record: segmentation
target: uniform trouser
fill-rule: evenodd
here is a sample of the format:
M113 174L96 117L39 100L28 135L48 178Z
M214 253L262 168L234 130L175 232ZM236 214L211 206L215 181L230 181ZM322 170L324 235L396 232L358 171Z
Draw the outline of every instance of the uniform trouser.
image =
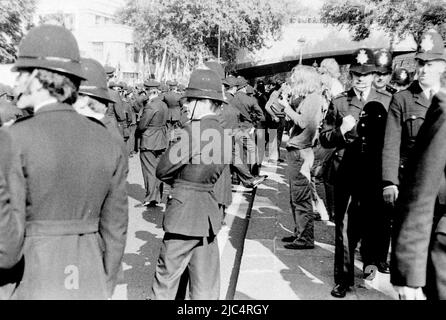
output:
M155 277L152 288L152 299L159 300L174 300L177 295L180 280L186 268L188 269L189 281L189 296L191 300L218 300L220 295L220 264L219 251L216 237L195 237L166 233L163 240L155 272Z
M251 140L245 137L243 133L236 133L235 138L235 143L233 147L233 155L232 159L233 161L231 167L231 171L236 173L244 186L250 184L254 178L250 171L245 159L244 159L243 155L248 148L248 143L244 144L244 139ZM252 148L251 144L249 148ZM254 147L254 153L255 151L255 145Z
M146 191L144 202L148 202L155 201L160 203L162 198L163 186L162 182L156 178L156 168L159 162L161 156L164 152L164 148L163 150L140 150L140 156L142 172Z
M382 224L385 217L385 213L383 213L382 199L376 195L379 193L369 195L374 191L364 192L365 196L350 196L342 186L335 186L335 249L335 283L339 284L354 285L354 266L355 250L360 240L361 242L361 254L364 266L373 264L385 261L376 261L380 258L387 255L388 247L387 236L390 236L390 230L384 231L387 227Z
M361 244L361 255L365 264L375 264L387 262L391 236L391 222L392 208L383 204L382 196L377 195L374 201L370 203L367 207L363 209L367 223L367 228L365 228Z
M130 136L128 140L127 141L127 146L128 154L134 152L135 145L135 141L136 125L131 125L130 128Z
M241 129L236 132L235 137L235 155L234 160L237 165L242 164L248 165L250 167L257 162L257 152L256 148L255 139L249 132L251 128Z
M314 154L312 158L312 150L310 148L304 150L292 149L288 149L287 161L288 165L288 174L290 190L290 203L295 225L294 234L297 238L297 242L310 245L314 245L314 217L312 201L312 190L310 174L310 169L314 160Z

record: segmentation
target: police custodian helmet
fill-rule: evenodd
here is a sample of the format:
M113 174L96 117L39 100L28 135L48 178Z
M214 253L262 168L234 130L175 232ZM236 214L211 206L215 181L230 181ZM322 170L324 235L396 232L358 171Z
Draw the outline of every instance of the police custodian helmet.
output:
M97 61L92 59L82 58L81 63L82 69L86 79L87 80L82 82L79 89L79 93L82 94L107 101L108 102L115 103L116 101L112 100L109 94L107 86L107 82L106 73L102 65Z
M18 58L13 67L12 71L18 71L21 69L32 69L37 68L44 69L76 78L81 80L85 80L80 62L80 55L78 45L76 40L72 33L67 29L63 27L54 25L42 25L35 28L31 29L19 45Z
M206 67L204 67L199 69L195 69L192 73L184 97L187 98L208 99L225 103L227 103L223 97L222 86L222 82L219 75L217 73Z

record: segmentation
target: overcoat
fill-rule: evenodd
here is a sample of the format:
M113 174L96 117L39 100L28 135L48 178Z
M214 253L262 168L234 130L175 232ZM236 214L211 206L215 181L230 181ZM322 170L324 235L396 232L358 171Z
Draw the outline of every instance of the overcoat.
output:
M70 105L56 103L41 107L32 117L20 119L6 131L11 138L13 147L12 166L8 176L11 192L11 203L13 212L20 220L21 227L24 232L23 254L25 262L24 273L14 297L20 299L105 299L111 297L120 268L126 241L128 214L126 183L128 168L127 158L119 144L115 142L104 126L76 113Z
M225 168L223 151L219 148L213 149L212 159L206 158L204 151L208 147L212 146L202 133L214 133L216 139L223 137L223 130L216 115L204 116L200 121L191 121L182 130L180 140L172 145L161 158L156 171L157 178L173 186L171 192L172 197L168 202L163 222L164 232L196 237L209 237L217 234L221 227L221 217L218 206L218 202L214 192L214 185Z
M140 120L138 126L138 130L142 133L140 147L141 150L161 150L167 148L168 144L167 129L166 125L168 117L168 111L167 106L160 98L156 98L150 101L147 101L142 110Z
M446 203L444 194L438 196L441 185L446 173L446 91L440 92L433 99L430 107L425 116L425 121L421 127L413 150L413 154L408 162L408 170L405 182L402 186L399 201L397 207L396 234L391 263L391 282L395 285L401 286L420 287L426 286L428 298L439 299L446 299L446 215L445 206L439 203Z

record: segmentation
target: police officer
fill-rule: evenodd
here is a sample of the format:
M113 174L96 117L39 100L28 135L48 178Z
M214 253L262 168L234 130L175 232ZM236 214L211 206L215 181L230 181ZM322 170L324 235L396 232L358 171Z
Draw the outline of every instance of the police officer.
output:
M375 57L376 69L376 73L374 78L373 85L376 89L382 92L387 93L391 96L396 91L389 85L391 80L392 74L392 54L388 50L383 48L378 50L374 52Z
M225 102L222 93L222 84L218 75L210 69L195 69L191 76L185 95L186 100L185 104L191 121L187 123L182 132L180 140L172 145L161 158L157 170L157 177L168 184L172 185L171 198L168 202L163 223L163 227L165 232L157 265L152 290L152 298L173 300L176 296L181 275L185 269L189 268L190 286L190 299L195 300L215 300L219 298L220 292L220 272L219 251L216 237L221 227L221 217L216 199L214 195L214 186L226 165L224 159L225 150L221 149L225 142L215 143L212 152L202 152L209 141L201 137L213 133L213 139L223 139L224 135L223 129L220 125L216 113L220 104Z
M440 78L446 67L446 59L443 53L444 49L443 40L441 36L434 30L430 30L422 35L415 57L416 61L416 71L418 79L412 82L408 88L395 94L390 105L387 121L385 138L384 142L382 163L383 171L382 177L383 183L383 197L385 202L390 205L394 205L398 197L399 187L404 181L406 173L406 165L411 156L413 147L419 130L424 121L426 112L431 104L432 98L440 89Z
M359 241L365 235L363 225L366 224L375 207L366 208L374 201L375 197L371 196L366 182L361 181L360 174L369 169L362 167L360 155L362 139L358 137L356 128L365 104L372 101L377 101L387 108L391 98L386 94L380 92L373 88L372 84L376 70L373 52L366 48L361 48L354 53L350 71L353 87L332 100L320 134L321 145L326 148L336 148L332 161L333 170L330 179L333 183L335 195L335 218L335 286L331 293L334 297L344 297L350 286L354 285L354 252ZM372 263L371 258L364 255L368 251L362 251L365 268L364 276L368 276L368 264ZM365 210L367 216L360 212Z
M444 86L433 99L432 103L426 113L426 118L420 130L408 164L409 168L404 177L404 182L401 186L401 195L398 201L396 219L398 228L395 239L391 262L392 267L391 282L399 295L400 299L409 300L425 299L424 295L430 300L446 300L446 251L445 247L446 235L446 200L445 193L441 191L441 186L445 178L446 160L446 121L446 86Z
M110 98L106 80L105 70L99 62L93 59L82 58L81 61L82 70L86 80L82 82L79 91L79 96L76 102L73 106L77 112L85 116L101 121L118 144L122 146L124 153L126 149L118 128L118 126L115 119L106 114L108 103L114 103L114 101Z
M162 155L168 146L167 126L168 114L168 106L159 98L160 91L159 89L160 83L150 79L144 83L148 95L141 113L138 129L141 135L140 148L140 158L146 193L143 203L144 206L153 206L161 202L163 191L163 184L155 177L156 169Z
M240 124L240 129L237 133L236 139L237 147L242 149L242 157L245 162L251 166L251 172L254 176L258 176L257 167L260 166L259 160L257 156L257 151L255 143L255 129L260 121L264 121L265 120L263 112L254 98L247 95L246 91L248 84L247 80L242 77L237 77L237 90L231 102L241 113Z
M125 246L128 218L127 195L126 190L127 160L120 147L111 137L105 127L80 115L73 109L72 104L76 101L79 85L84 76L81 68L78 45L72 33L62 27L51 25L42 25L31 30L21 42L18 57L13 70L19 72L16 82L15 91L18 97L17 107L31 106L35 109L32 117L22 118L6 131L12 142L11 168L7 176L11 192L13 211L20 220L21 227L17 234L22 235L23 253L26 265L22 278L14 294L17 299L106 299L111 297L117 281Z
M181 118L181 105L180 101L182 97L182 95L176 92L175 89L177 83L173 81L168 81L167 84L171 90L163 94L163 101L167 104L168 110L168 132L169 142L173 142L175 138L175 133L182 127Z
M407 89L411 82L412 82L411 75L407 69L403 68L395 68L394 72L393 72L391 81L390 83L393 88L395 91L394 93Z
M126 126L127 119L125 107L119 93L120 85L114 81L110 80L115 77L115 68L107 66L105 68L107 75L109 79L109 94L114 103L109 103L107 111L107 115L108 115L114 118L118 124L118 128L124 140L124 130Z

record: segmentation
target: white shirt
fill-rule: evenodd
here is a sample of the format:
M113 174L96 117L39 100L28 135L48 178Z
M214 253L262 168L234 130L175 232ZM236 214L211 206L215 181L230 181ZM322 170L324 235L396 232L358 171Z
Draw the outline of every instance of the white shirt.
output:
M422 88L423 92L428 100L429 99L431 98L431 92L434 92L432 93L437 94L440 90L440 84L437 85L433 87L429 88L424 86L420 83L419 84L421 88Z
M365 101L366 101L370 93L371 89L371 87L367 88L363 93L362 91L362 96L364 100ZM359 100L361 100L361 92L354 88L353 88L356 95Z
M57 99L55 98L51 98L49 99L44 101L34 106L34 112L35 112L41 108L48 105L57 103Z

